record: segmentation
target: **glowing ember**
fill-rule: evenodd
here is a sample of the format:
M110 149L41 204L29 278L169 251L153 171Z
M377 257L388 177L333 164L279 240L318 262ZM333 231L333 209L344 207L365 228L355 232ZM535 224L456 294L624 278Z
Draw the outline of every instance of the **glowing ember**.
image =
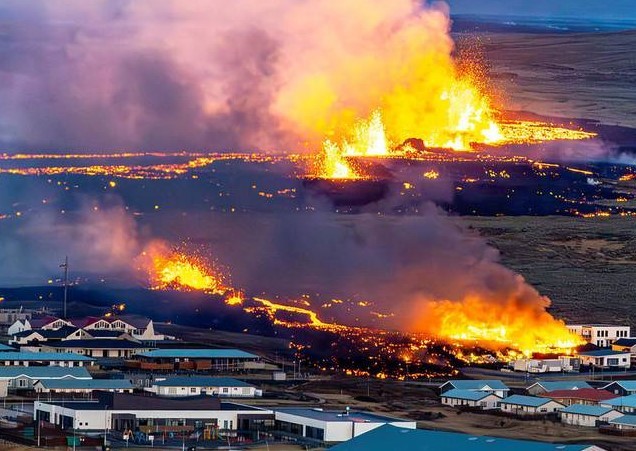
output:
M569 332L563 322L555 319L545 310L544 306L532 306L510 301L493 308L492 303L476 298L468 298L462 302L440 301L428 303L426 311L426 324L419 327L440 338L467 341L474 341L491 348L506 347L516 349L527 355L537 352L545 353L550 352L571 353L574 347L584 343L581 338Z
M322 322L318 317L317 313L309 309L290 305L280 304L261 298L254 298L253 300L260 303L275 324L290 327L300 327L307 326L319 329L327 329L332 330L347 329L348 327L342 325ZM280 311L290 313L306 318L307 322L290 321L280 318L275 314Z
M521 121L505 121L500 124L502 139L497 144L523 143L528 144L562 140L583 140L596 137L597 133L588 132L578 129L579 130L565 128L556 125L543 122Z

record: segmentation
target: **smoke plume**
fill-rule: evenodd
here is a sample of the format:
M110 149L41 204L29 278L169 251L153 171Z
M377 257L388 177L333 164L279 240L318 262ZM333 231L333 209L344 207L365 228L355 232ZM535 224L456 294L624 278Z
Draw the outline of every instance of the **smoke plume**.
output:
M304 0L237 0L229 2L158 0L70 0L65 2L6 0L0 6L1 34L0 87L0 147L6 150L53 149L172 149L192 148L222 150L229 149L299 150L349 128L356 119L382 107L385 121L397 140L443 128L456 112L439 98L463 93L447 92L448 81L458 77L450 56L454 45L448 34L449 20L445 4L404 0Z

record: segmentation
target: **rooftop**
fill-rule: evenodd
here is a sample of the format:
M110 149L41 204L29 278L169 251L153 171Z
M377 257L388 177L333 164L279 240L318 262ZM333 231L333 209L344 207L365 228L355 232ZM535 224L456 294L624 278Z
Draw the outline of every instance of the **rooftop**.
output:
M614 381L601 388L605 389L615 384L618 385L624 389L630 391L634 390L635 392L636 390L636 380L622 380L618 381Z
M0 379L11 378L22 376L28 377L33 379L56 378L61 378L65 377L72 378L79 378L90 379L92 377L85 367L72 367L50 366L0 366Z
M406 422L412 420L399 419L399 418L376 414L368 412L351 410L347 415L345 409L339 410L325 410L318 408L301 408L292 407L288 408L275 408L274 410L277 412L328 422L355 422L359 423L363 422L378 423Z
M98 390L121 389L133 389L134 387L130 380L118 379L63 379L57 380L43 380L38 382L45 388L50 389L85 389Z
M147 349L150 347L139 343L135 341L119 339L97 338L93 339L88 339L66 340L44 344L49 347L60 348L81 348L104 349L141 349L139 348Z
M517 440L474 435L451 432L445 432L421 429L408 429L396 427L389 425L384 425L341 444L337 445L330 450L337 451L383 451L392 450L427 451L480 451L484 450L491 451L507 451L511 450L520 451L582 451L593 448L587 445L562 445L524 440Z
M573 404L560 411L563 413L568 413L584 415L599 417L613 410L613 409L609 407L605 407L594 405Z
M519 405L533 407L538 407L552 401L551 399L530 396L520 395L513 395L503 399L502 398L501 403Z
M193 387L252 387L252 385L240 380L232 378L197 376L180 376L176 377L172 377L162 380L156 380L153 385L169 387L186 387L184 386Z
M622 346L631 347L635 345L636 345L636 338L634 337L630 337L626 338L620 338L612 343L612 345Z
M490 395L497 396L485 391L473 390L456 389L452 389L443 393L442 396L456 399L460 399L476 401L480 400Z
M636 426L636 415L623 415L623 416L613 419L608 422L611 424L619 424L623 425Z
M528 388L539 385L548 391L563 390L568 390L586 388L593 388L587 382L583 381L541 381L533 384Z
M499 390L510 390L501 380L450 380L443 384L442 383L442 387L448 384L450 384L457 389L468 390L482 390L486 389Z
M603 389L585 388L579 388L581 389L565 390L557 390L544 393L538 396L549 398L562 398L577 399L593 401L602 401L615 398L615 394Z
M608 405L620 408L621 407L627 407L636 408L636 394L632 395L614 398L608 400L602 401L602 405Z
M139 356L150 358L180 358L207 359L230 358L259 358L259 356L237 349L158 349L137 354Z
M597 357L605 356L622 355L629 354L629 351L616 351L609 349L602 349L598 350L581 352L578 354L584 356Z
M16 351L16 349L10 346L0 343L0 352L9 351Z
M29 352L17 351L15 352L0 352L0 361L93 361L94 359L82 355L71 353L43 352Z

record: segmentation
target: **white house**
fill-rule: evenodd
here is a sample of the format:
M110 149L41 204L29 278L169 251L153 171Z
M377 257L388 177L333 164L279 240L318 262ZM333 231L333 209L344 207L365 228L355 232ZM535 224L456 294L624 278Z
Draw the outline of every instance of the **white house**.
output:
M8 336L12 336L23 331L32 329L31 325L28 319L19 319L9 326L7 330L7 334Z
M567 390L588 389L593 388L586 381L569 380L567 381L543 381L535 382L526 389L529 395L538 395L559 390Z
M439 386L440 392L442 394L447 391L453 389L485 392L494 394L502 398L506 397L510 389L500 380L450 380Z
M613 342L611 346L612 350L619 351L630 352L631 358L632 363L636 363L636 337L630 337L626 338L620 338L614 342Z
M21 351L13 352L0 352L0 366L28 366L32 365L65 366L69 367L78 366L82 366L85 364L93 364L94 359L86 356L70 353L35 352Z
M64 379L53 380L49 379L35 382L34 388L37 393L90 393L96 390L123 393L132 393L134 388L130 380L120 379Z
M65 326L74 326L67 320L52 316L45 316L41 317L33 317L30 321L30 325L32 329L55 330Z
M481 391L476 391L455 389L451 389L441 394L441 403L447 405L454 407L462 407L462 406L479 408L485 410L497 408L499 402L502 398L492 393Z
M40 366L0 366L0 381L7 381L9 389L32 389L36 381L61 380L90 380L92 377L85 367Z
M600 324L592 324L590 325L566 325L569 331L580 336L588 342L600 347L608 347L612 345L612 343L621 338L629 337L631 330L629 326L620 326Z
M149 345L144 345L137 341L117 339L100 339L89 339L67 340L48 342L41 345L42 351L47 352L71 353L93 357L102 357L126 359L140 352L146 352L152 349Z
M561 410L561 423L577 426L592 427L597 427L599 422L604 422L606 423L613 419L623 416L622 413L609 407L596 406L579 404L573 404Z
M629 352L620 351L616 351L609 349L602 349L600 350L580 352L579 356L581 359L581 365L586 366L592 366L598 368L629 368L631 365L631 356Z
M71 321L75 326L83 329L90 334L92 330L113 330L125 332L129 334L136 339L147 342L150 341L160 341L173 337L168 337L162 334L155 333L154 324L151 319L134 315L121 315L123 316L99 317L91 317L72 319Z
M256 387L238 379L219 377L193 376L185 376L183 377L172 377L164 379L156 379L153 384L148 390L155 393L160 396L199 396L203 394L222 397L251 397L262 396L262 391L257 389Z
M404 428L416 429L416 422L362 411L351 411L347 408L343 410L331 411L318 408L281 408L275 410L276 429L284 435L291 437L302 437L332 443L346 441L379 427L388 424Z
M500 401L500 409L504 412L519 415L542 415L557 412L565 407L564 405L548 398L543 398L521 395L513 395Z

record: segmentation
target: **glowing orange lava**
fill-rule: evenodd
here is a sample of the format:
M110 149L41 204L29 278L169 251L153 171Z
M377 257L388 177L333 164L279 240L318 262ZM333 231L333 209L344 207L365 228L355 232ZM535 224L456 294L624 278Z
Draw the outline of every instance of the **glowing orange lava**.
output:
M552 317L542 305L532 304L525 305L519 302L493 303L474 297L461 302L439 301L428 303L422 322L415 326L421 330L443 339L477 342L489 348L502 348L507 347L519 350L525 354L557 352L570 354L575 347L584 343L580 337L569 332L563 322Z

